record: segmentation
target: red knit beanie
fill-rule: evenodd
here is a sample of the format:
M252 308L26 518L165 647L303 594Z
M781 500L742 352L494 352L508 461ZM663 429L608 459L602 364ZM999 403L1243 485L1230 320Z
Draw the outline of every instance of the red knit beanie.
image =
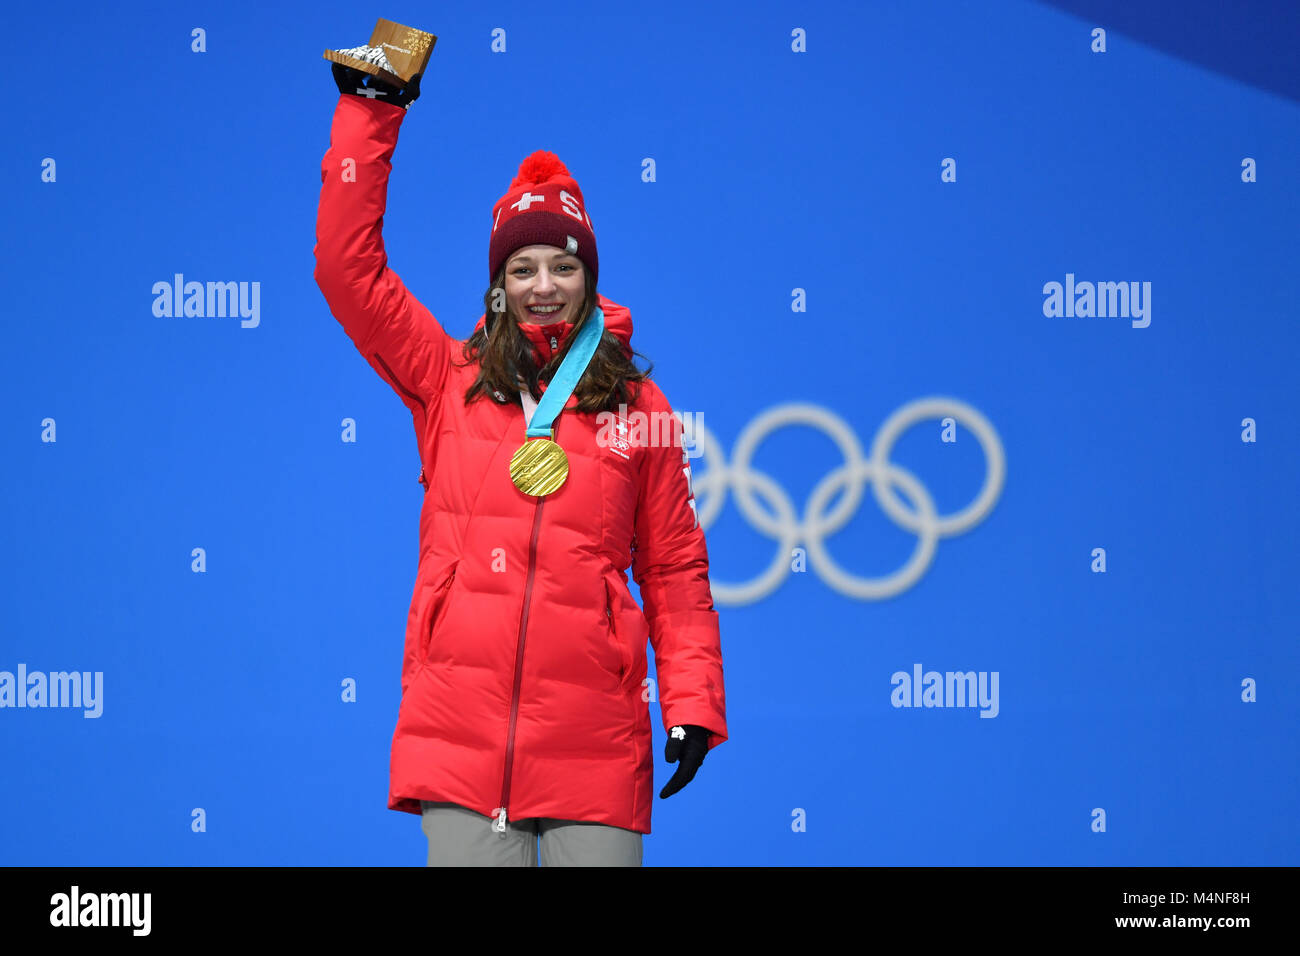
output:
M556 246L578 257L592 273L594 280L598 275L598 257L593 228L579 187L563 163L553 152L538 150L525 158L507 192L493 206L493 222L489 250L489 282L508 257L521 247L539 243Z

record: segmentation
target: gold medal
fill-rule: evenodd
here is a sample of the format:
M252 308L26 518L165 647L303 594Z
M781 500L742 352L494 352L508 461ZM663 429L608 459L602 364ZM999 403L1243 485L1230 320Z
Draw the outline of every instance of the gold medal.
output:
M603 310L597 305L576 334L576 338L540 401L533 400L525 381L519 380L521 403L526 430L526 440L514 453L510 461L510 478L520 492L539 499L559 489L567 480L569 465L566 453L553 439L555 418L562 412L593 355L605 327Z
M510 476L516 487L525 494L535 497L539 497L552 493L563 485L567 478L569 468L567 457L561 446L546 437L527 440L515 451L510 462Z

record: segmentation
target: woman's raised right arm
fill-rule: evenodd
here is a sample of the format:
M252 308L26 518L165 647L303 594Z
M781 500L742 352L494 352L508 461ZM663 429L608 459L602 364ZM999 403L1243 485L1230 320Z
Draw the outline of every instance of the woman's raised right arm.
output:
M432 400L445 386L454 341L388 266L382 236L388 179L399 130L408 109L393 103L341 92L334 114L329 147L322 162L322 184L317 219L314 276L332 312L365 359L396 392L417 419L417 432Z

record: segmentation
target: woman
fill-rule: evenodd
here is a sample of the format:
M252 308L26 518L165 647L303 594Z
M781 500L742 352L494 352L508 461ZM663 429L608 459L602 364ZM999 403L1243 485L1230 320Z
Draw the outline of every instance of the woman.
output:
M694 509L681 426L659 388L632 364L630 312L596 292L599 265L594 234L579 187L555 155L540 151L525 159L509 190L493 207L485 312L464 344L453 340L388 267L381 234L390 164L401 123L419 93L418 75L402 91L335 64L340 95L322 168L315 277L334 315L370 365L393 387L413 416L423 468L418 567L407 625L401 700L391 753L389 809L421 814L431 865L538 865L564 864L641 865L641 836L650 832L653 774L646 641L654 645L667 760L679 764L661 799L689 783L707 751L728 739L718 623L710 592L706 546ZM629 566L641 590L644 613L626 587ZM668 423L666 436L643 427L647 422Z

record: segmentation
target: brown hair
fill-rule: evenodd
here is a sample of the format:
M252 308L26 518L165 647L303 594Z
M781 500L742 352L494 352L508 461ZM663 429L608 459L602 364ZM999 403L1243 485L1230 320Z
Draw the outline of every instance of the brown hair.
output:
M505 265L502 265L484 296L486 321L462 345L463 366L479 362L478 376L465 392L464 399L467 405L497 390L507 396L507 401L522 405L515 373L525 380L534 398L539 398L538 381L550 382L576 338L578 332L594 311L597 301L596 283L591 270L584 267L585 293L578 319L559 350L539 370L534 363L531 343L518 327L518 319L509 309L505 291ZM631 404L640 387L633 391L629 385L648 379L653 369L653 362L642 372L625 353L622 341L606 328L573 394L578 398L577 410L582 412L617 411L619 404ZM633 355L645 356L633 349Z

